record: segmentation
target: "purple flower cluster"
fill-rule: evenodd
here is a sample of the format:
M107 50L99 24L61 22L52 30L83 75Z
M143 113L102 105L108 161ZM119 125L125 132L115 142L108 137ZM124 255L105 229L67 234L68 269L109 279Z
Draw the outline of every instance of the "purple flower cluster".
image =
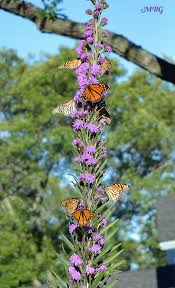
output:
M94 175L90 173L84 173L86 174L81 174L79 177L79 181L82 182L80 181L85 181L87 184L91 184L95 182L96 179Z
M72 234L74 233L77 227L77 225L75 224L71 224L69 227L69 233Z
M75 281L81 280L81 276L82 276L80 272L75 269L75 267L71 266L68 268L68 272L70 273L72 280L77 280Z
M78 255L74 253L70 258L70 261L74 266L79 267L82 265L83 265L84 262L83 261Z

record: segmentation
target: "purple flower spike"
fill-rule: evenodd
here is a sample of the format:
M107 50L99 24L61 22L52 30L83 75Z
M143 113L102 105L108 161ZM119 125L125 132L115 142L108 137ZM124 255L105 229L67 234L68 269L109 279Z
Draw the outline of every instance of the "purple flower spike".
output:
M68 268L68 272L70 273L72 280L77 280L75 281L80 280L81 280L81 275L82 277L81 273L76 270L75 267L71 266Z
M88 288L86 287L88 286L84 285L79 288Z
M79 267L84 263L82 259L76 254L74 253L70 258L71 263L75 266Z
M91 275L95 273L95 269L92 267L87 267L86 270L87 275Z
M93 244L91 248L90 249L91 252L95 254L98 254L101 250L101 246L100 246L97 244Z

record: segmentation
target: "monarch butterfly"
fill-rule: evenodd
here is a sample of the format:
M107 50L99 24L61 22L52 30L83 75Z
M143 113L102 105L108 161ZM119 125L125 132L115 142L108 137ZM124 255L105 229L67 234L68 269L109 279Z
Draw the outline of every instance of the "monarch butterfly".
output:
M103 105L102 107L97 110L97 113L101 119L105 119L108 124L112 123L111 122L111 118L110 115L107 110L106 107L106 105Z
M70 198L66 200L61 203L63 206L67 208L68 213L72 214L73 213L75 212L77 208L79 203L79 199L77 198Z
M102 95L105 91L109 90L109 87L105 84L90 84L92 85L88 85L85 90L84 95L85 100L89 100L90 102L95 103L101 100L102 99Z
M114 184L106 187L106 192L108 196L110 201L114 201L118 200L121 196L124 190L125 192L129 187L128 185L124 184Z
M112 65L109 59L105 58L103 63L101 67L101 74L103 75L108 71L111 69Z
M52 113L61 113L65 116L70 116L73 110L76 108L74 100L69 100L71 101L66 101L64 104L60 105L59 105L55 108L52 110Z
M68 61L63 64L59 66L58 65L58 69L71 69L73 70L77 68L82 64L81 59L73 59L69 61Z
M87 225L88 222L94 215L95 214L87 209L85 209L83 210L79 209L75 211L75 213L74 211L72 215L78 223L80 225Z

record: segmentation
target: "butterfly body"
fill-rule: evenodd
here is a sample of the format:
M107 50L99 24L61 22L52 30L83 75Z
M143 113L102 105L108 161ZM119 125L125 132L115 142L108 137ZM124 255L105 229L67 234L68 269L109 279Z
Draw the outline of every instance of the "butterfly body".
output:
M108 196L110 201L115 201L119 199L122 195L122 193L128 189L129 187L128 185L124 184L114 184L106 187L106 192Z
M75 211L75 213L74 211L72 215L76 221L77 221L79 225L87 225L88 222L94 215L95 214L87 209L82 209L84 210L79 209Z
M56 114L57 113L61 113L65 116L70 116L74 109L76 109L76 106L74 100L69 100L71 101L67 101L63 104L59 105L55 108L52 111L52 113Z
M81 59L73 59L71 60L70 60L66 62L62 65L58 66L58 69L69 69L73 70L77 68L82 64Z
M93 103L99 102L102 98L103 93L109 90L109 89L108 85L104 84L90 84L92 85L88 85L85 90L84 95L85 100L87 100Z

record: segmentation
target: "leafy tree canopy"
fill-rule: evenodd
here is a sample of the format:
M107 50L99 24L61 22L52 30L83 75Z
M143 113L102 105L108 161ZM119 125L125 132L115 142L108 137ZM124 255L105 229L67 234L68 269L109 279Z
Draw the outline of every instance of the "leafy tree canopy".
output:
M71 99L76 88L75 73L57 70L57 66L74 57L74 51L66 48L61 48L57 56L45 56L45 59L31 64L27 63L12 50L0 50L0 67L1 71L0 80L1 133L0 160L1 169L0 173L1 183L1 209L0 262L1 286L6 288L17 287L25 287L39 283L44 283L49 274L50 266L55 263L56 256L55 251L59 251L60 243L58 236L62 230L65 234L63 210L56 207L59 202L74 193L68 175L71 170L71 160L72 154L71 143L72 137L71 120L61 115L52 115L51 111L58 104ZM155 221L155 202L158 198L174 191L175 183L174 163L173 163L175 140L175 91L172 87L142 71L135 72L129 79L122 82L118 80L126 73L114 60L110 82L105 76L103 81L111 86L111 94L106 101L112 118L112 124L107 127L105 136L109 150L110 164L105 183L127 183L132 185L128 195L124 196L124 201L117 204L114 215L121 217L120 224L120 230L116 237L121 240L126 251L124 256L128 261L127 267L148 267L165 263L157 244L157 233ZM57 269L59 274L63 273L61 266L58 261Z

